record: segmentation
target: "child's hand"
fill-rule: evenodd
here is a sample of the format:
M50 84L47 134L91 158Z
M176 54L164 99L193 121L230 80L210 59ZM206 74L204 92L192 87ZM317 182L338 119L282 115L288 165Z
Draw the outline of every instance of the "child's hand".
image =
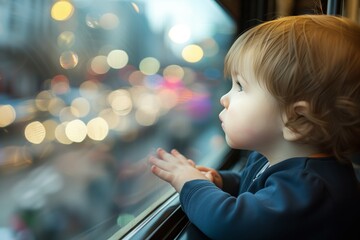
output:
M151 169L154 174L163 180L168 182L174 187L177 192L180 192L185 182L192 180L199 179L210 180L203 173L194 166L194 162L190 160L190 161L177 151L173 150L169 153L164 150L159 148L157 151L157 157L153 156L149 158L149 161L152 165Z
M196 166L196 168L202 172L205 176L206 177L218 187L221 188L223 187L223 183L222 178L218 172L215 169L206 167L204 166Z

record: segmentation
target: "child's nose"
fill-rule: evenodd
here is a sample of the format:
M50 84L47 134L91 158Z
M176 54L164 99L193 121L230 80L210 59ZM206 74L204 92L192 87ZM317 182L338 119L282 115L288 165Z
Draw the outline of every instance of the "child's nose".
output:
M223 107L226 108L228 107L229 102L228 98L228 94L223 95L220 99L220 102Z

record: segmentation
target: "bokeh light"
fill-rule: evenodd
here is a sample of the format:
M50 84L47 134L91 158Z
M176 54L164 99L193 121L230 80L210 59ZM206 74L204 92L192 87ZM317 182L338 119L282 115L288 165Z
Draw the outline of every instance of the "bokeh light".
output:
M58 116L61 122L65 122L75 120L73 119L77 119L77 117L72 113L75 112L71 107L64 107L64 109L63 107L59 113L59 116Z
M135 71L131 73L128 78L130 84L134 86L141 85L145 84L144 83L144 82L146 75L140 71Z
M176 43L183 43L187 42L190 38L191 36L191 32L190 28L186 25L182 24L178 24L178 25L173 26L169 31L168 35L171 40Z
M69 91L70 87L68 78L64 75L61 74L54 76L52 80L51 81L51 89L54 93L59 94L63 94Z
M75 52L71 51L66 51L62 53L59 59L60 65L65 69L72 69L76 67L78 63L78 56Z
M86 25L89 27L94 29L99 27L100 26L99 19L100 17L93 14L93 13L91 14L87 14L86 17Z
M82 97L78 97L73 100L71 104L71 111L74 116L79 117L83 117L89 114L90 110L90 104L88 100Z
M168 65L163 71L163 75L166 79L168 81L173 82L177 82L181 80L184 76L185 73L183 68L178 65Z
M75 36L73 32L69 31L64 31L59 35L57 39L57 43L59 47L69 48L74 45L75 40Z
M90 66L92 71L96 74L104 74L108 72L110 68L109 64L107 62L107 57L102 55L101 55L94 57L91 61Z
M64 145L68 145L72 143L72 142L67 136L65 130L66 132L66 127L68 123L69 122L63 122L56 127L55 132L55 137L58 142L64 144Z
M124 116L131 112L132 108L132 101L129 92L121 89L122 90L116 90L114 91L109 94L107 99L113 110L117 115Z
M54 3L51 9L51 17L55 20L59 21L63 21L67 20L73 15L74 9L73 5L70 2L61 0Z
M58 124L55 120L49 119L47 120L42 123L45 128L46 132L46 134L45 139L49 141L51 141L55 140L55 130Z
M87 128L84 122L78 119L71 121L66 125L65 131L66 135L70 141L77 142L77 143L81 142L86 138L87 132Z
M140 71L146 75L150 75L154 74L158 72L160 68L160 62L155 58L151 57L147 57L147 58L142 59L139 65L139 67Z
M30 123L26 126L24 133L25 136L28 141L34 144L40 144L44 139L46 135L46 130L42 123L39 122L39 121L35 121Z
M50 91L46 90L44 90L37 94L36 98L35 99L35 104L38 110L43 111L48 111L50 102L51 100L54 96Z
M100 88L99 84L95 81L94 81L89 80L84 82L80 85L79 90L80 95L86 98L93 98L97 96Z
M160 112L160 100L158 96L148 93L143 93L139 95L140 96L136 99L136 103L137 109L135 115L136 120L140 125L144 126L148 126L152 125L156 122L158 117L158 113Z
M109 66L115 69L120 69L126 66L128 62L129 58L127 53L125 51L121 50L113 50L108 54L107 58L107 62Z
M138 13L140 12L139 6L135 3L131 2L133 3L131 3L135 11Z
M0 127L5 127L11 124L15 121L16 117L16 113L14 108L10 105L0 105Z
M119 24L119 18L113 13L106 13L100 17L100 19L99 23L101 27L107 30L111 30L117 28Z
M90 138L97 141L101 141L101 140L105 139L109 131L109 128L107 122L102 118L100 116L89 121L87 125L87 133L89 137Z
M67 105L65 103L61 98L55 97L51 99L48 106L48 111L54 116L59 116L60 111Z
M197 45L193 44L185 47L182 52L182 56L186 62L194 63L198 62L203 58L204 54L204 53L201 47Z

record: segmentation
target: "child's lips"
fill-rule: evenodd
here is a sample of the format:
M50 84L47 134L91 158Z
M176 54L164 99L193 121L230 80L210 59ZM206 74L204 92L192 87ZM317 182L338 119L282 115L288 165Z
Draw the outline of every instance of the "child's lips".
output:
M219 114L219 118L221 123L221 126L224 130L224 124L222 119L220 115Z
M221 115L221 113L219 114L219 118L222 124L223 121Z
M224 130L224 123L220 118L221 126Z

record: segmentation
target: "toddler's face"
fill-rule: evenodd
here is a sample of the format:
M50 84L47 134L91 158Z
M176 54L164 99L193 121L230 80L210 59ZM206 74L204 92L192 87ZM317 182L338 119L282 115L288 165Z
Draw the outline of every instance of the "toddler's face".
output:
M260 151L270 147L276 142L276 138L283 138L282 133L283 121L282 123L280 111L274 98L264 88L259 85L258 81L254 79L253 74L244 74L246 79L238 75L232 77L232 87L229 92L222 97L220 101L224 109L219 115L228 145L232 148L254 150Z

